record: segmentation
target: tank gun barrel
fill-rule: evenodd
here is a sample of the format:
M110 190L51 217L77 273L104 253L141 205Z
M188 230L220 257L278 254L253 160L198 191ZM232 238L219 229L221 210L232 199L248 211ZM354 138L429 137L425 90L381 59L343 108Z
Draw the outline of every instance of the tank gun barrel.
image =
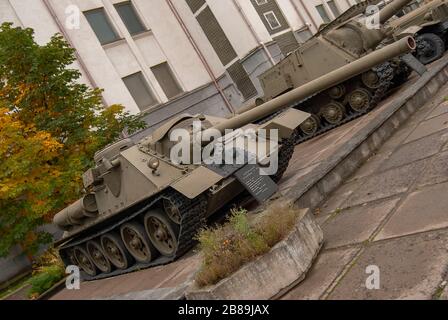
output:
M380 23L383 24L387 22L390 19L400 10L414 0L393 0L393 1L380 10Z
M261 105L222 122L213 127L223 133L227 129L236 129L263 118L269 115L281 110L295 101L300 101L319 92L330 88L336 84L340 83L369 70L374 67L384 62L400 55L408 53L416 48L415 40L409 36L365 56L340 68L279 96Z

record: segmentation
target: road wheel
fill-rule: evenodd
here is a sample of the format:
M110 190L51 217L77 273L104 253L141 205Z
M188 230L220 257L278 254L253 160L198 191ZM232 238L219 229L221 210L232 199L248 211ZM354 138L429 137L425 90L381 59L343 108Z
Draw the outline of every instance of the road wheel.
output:
M310 114L312 115L300 125L300 128L303 133L308 136L311 136L315 134L319 129L321 125L321 123L319 117L314 114Z
M157 255L157 251L152 244L146 233L144 227L140 223L136 222L131 222L123 225L120 230L122 239L126 247L132 256L138 261L144 263L148 263L152 261Z
M175 203L168 199L163 199L163 207L165 212L172 221L176 224L180 225L181 223L181 214L179 209L176 205Z
M370 92L366 89L362 88L360 88L353 90L349 95L348 100L350 106L354 111L359 112L364 112L368 110L370 106L371 100L371 96Z
M171 222L169 218L159 212L151 211L146 214L144 218L145 224L145 228L148 236L154 246L162 255L167 256L174 256L176 252L178 247L178 243L177 239L179 230L178 226Z
M122 240L120 236L114 232L111 232L106 234L101 237L101 244L104 252L107 258L111 261L113 265L119 269L123 270L129 268L132 263L132 257L129 253L124 245Z
M426 33L417 37L417 52L416 54L418 59L425 65L437 60L441 58L445 51L445 44L443 39L437 35L432 33Z
M86 246L88 252L92 260L92 261L99 270L104 273L110 273L112 270L112 266L110 262L107 258L104 252L102 247L95 241L89 241Z
M331 124L338 124L345 118L345 114L346 112L345 108L341 103L334 101L333 101L328 104L322 109L322 115L327 122Z
M73 251L75 258L78 263L78 266L87 274L92 277L97 275L97 269L90 256L86 250L80 246L76 246Z

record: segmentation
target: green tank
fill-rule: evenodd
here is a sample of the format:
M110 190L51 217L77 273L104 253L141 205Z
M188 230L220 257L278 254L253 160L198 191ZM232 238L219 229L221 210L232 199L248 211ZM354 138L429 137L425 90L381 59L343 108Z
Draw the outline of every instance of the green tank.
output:
M417 42L417 47L415 55L423 64L428 64L441 58L444 54L447 48L448 32L448 0L434 0L410 12L395 20L390 22L390 27L394 29L394 34L397 36L404 33L413 34Z
M413 0L394 0L379 11L379 28L372 27L363 10L377 1L367 1L352 7L334 21L322 27L318 33L291 53L276 65L260 75L259 79L264 93L264 97L256 99L256 104L259 105L318 78L332 71L345 66L377 50L386 39L392 39L392 29L385 25L393 16ZM300 133L297 137L296 144L301 142L324 132L366 113L378 104L391 88L400 84L408 78L411 70L398 56L392 59L383 61L363 73L340 82L335 82L328 88L302 100L297 100L285 107L293 107L313 115L300 126Z
M194 244L194 237L206 218L215 213L246 190L260 201L264 201L277 191L276 183L286 170L294 149L293 141L300 125L309 118L310 114L294 109L284 109L284 105L298 100L302 100L349 78L361 74L382 62L411 51L416 47L412 37L408 37L345 65L248 111L229 119L200 115L184 115L176 117L140 141L122 140L97 153L95 157L95 167L88 170L83 177L85 196L60 212L54 218L54 223L66 232L56 245L65 264L79 266L83 271L83 277L87 280L112 276L173 261L188 251ZM278 153L278 170L267 176L258 175L252 169L267 166L264 158L254 165L246 161L241 165L212 165L202 161L192 164L173 161L172 155L175 145L170 137L175 129L186 129L191 140L196 142L199 133L205 134L212 131L225 134L219 144L232 144L241 130L225 132L229 129L252 129L256 136L261 136L261 129L276 129L279 144L269 145L268 155ZM217 144L193 143L188 152L198 147L202 151ZM199 132L194 131L194 122L200 123L203 129ZM249 145L239 151L255 154ZM268 140L275 140L272 134L266 136Z

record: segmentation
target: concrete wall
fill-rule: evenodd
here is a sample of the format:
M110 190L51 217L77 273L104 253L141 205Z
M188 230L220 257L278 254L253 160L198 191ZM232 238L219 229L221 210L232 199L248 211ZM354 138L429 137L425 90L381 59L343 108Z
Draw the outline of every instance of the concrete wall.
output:
M10 254L7 258L0 258L0 289L3 285L7 285L7 282L31 270L32 266L31 262L26 255L24 255L20 247L16 246L11 249ZM38 229L51 234L55 240L60 239L62 236L63 232L54 225L50 224L49 225L45 225ZM40 249L38 254L42 253L47 247L43 245Z
M31 270L31 263L26 256L22 253L20 248L17 246L11 250L11 254L6 258L0 258L0 288L8 281L30 270Z

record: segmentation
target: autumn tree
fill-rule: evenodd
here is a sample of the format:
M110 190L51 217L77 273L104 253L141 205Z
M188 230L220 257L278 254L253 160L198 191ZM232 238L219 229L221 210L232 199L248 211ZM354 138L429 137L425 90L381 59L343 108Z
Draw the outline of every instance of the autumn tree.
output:
M124 129L130 133L144 127L142 121L124 111L123 106L117 105L103 108L100 89L93 89L79 82L81 75L79 71L69 68L75 60L74 51L60 35L54 35L46 45L40 45L35 42L33 29L14 28L10 23L0 25L0 256L6 256L13 245L20 244L27 253L33 254L40 244L50 241L49 236L40 230L40 226L50 222L55 213L78 198L82 191L81 175L92 163L94 153L101 148L119 138Z

